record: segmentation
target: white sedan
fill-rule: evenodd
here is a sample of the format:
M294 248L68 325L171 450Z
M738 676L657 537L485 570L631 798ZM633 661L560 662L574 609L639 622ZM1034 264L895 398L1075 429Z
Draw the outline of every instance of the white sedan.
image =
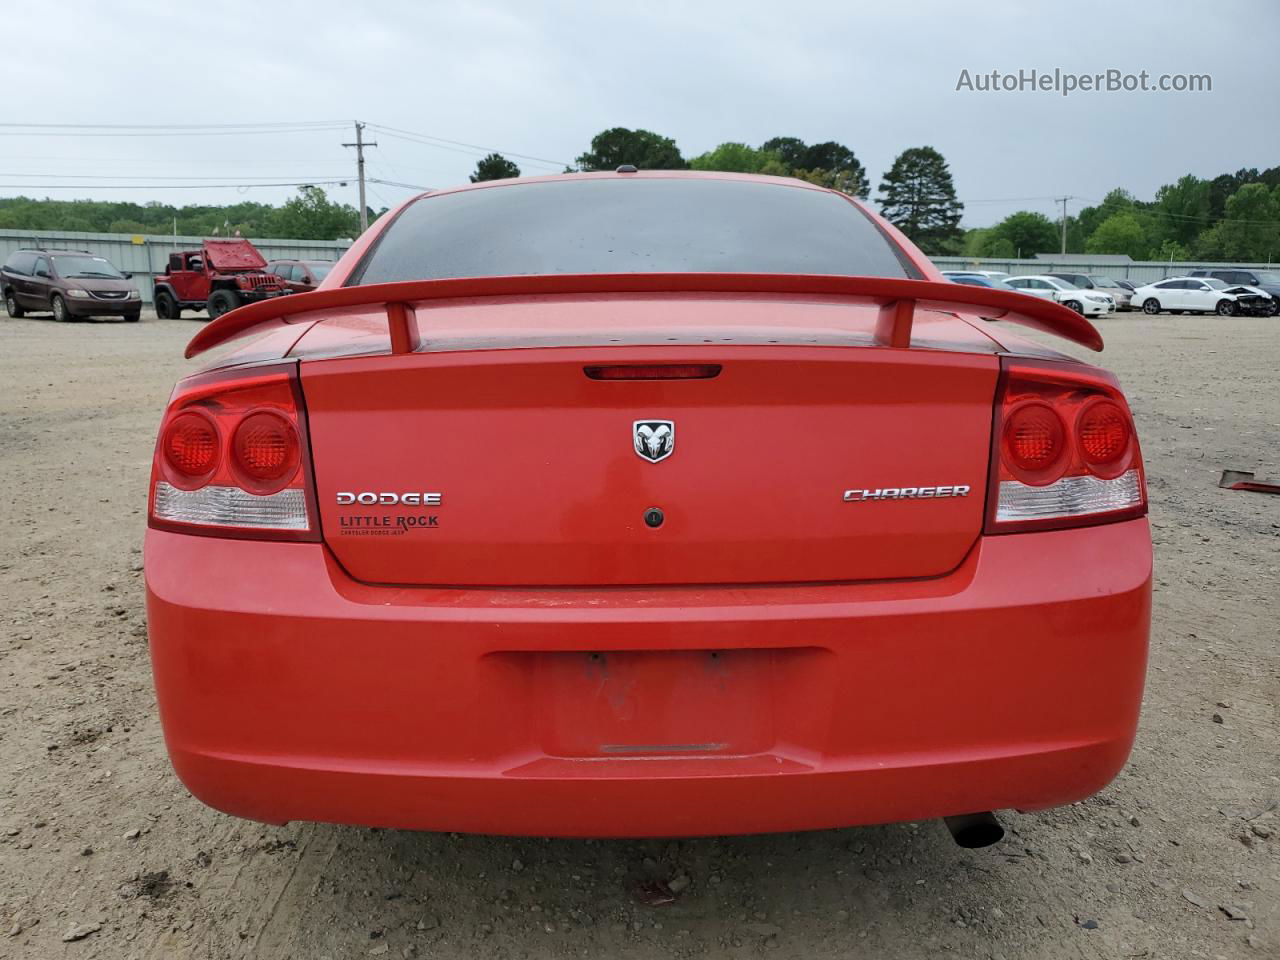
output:
M1243 313L1263 312L1271 307L1263 298L1270 299L1265 292L1257 288L1237 286L1231 287L1216 278L1176 277L1141 286L1134 291L1132 302L1147 314L1154 315L1164 311L1175 313L1191 312L1212 313L1227 316Z
M1115 307L1114 299L1109 295L1094 291L1082 289L1068 282L1055 277L1044 275L1010 277L1004 282L1019 292L1055 301L1084 316L1100 316L1112 312Z

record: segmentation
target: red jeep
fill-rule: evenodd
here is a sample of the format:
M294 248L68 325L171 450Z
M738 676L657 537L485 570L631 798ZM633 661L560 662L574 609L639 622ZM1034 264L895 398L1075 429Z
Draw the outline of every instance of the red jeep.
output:
M215 318L243 304L286 294L290 292L278 276L265 271L266 261L249 240L242 238L213 238L204 241L201 250L171 253L163 275L156 277L154 284L154 303L157 316L163 319L179 319L183 309L207 309L209 318Z

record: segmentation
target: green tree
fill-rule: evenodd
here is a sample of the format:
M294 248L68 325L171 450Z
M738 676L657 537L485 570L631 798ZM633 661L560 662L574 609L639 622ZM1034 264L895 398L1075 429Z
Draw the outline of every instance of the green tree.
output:
M1259 173L1256 168L1243 168L1233 173L1223 173L1209 182L1209 201L1211 218L1216 221L1225 216L1227 200L1243 186L1259 181Z
M1015 257L1015 249L1011 241L998 235L994 227L970 229L965 234L961 252L964 256L974 259L1006 259Z
M869 195L870 184L865 169L851 149L833 141L829 141L809 146L804 153L796 170L823 173L837 189L864 199Z
M1201 234L1196 243L1197 256L1206 259L1246 262L1270 262L1280 258L1280 195L1260 181L1243 185L1227 199L1225 206L1225 218Z
M790 170L790 175L795 178L854 196L858 196L865 199L867 188L865 178L859 180L856 175L847 171L831 171L823 169L806 170L802 169Z
M934 255L958 251L961 247L960 220L964 205L957 200L953 182L947 163L940 153L930 146L906 149L898 156L880 184L878 202L885 217L894 224L926 253Z
M359 215L357 210L349 205L332 203L321 188L309 185L300 187L297 195L286 202L272 217L272 235L302 239L322 239L329 240L357 236L359 232ZM249 232L241 228L242 234Z
M1068 252L1079 252L1086 249L1087 237L1080 219L1074 216L1067 216L1066 247Z
M1008 245L1001 248L1012 250L1008 255L1023 258L1033 257L1037 253L1058 250L1060 238L1058 228L1045 214L1031 211L1018 211L1008 216L992 229L991 242L1005 241Z
M1190 249L1173 240L1167 239L1162 242L1160 246L1152 251L1146 259L1165 261L1183 261L1191 259L1191 253Z
M761 146L761 150L776 154L788 170L804 168L805 152L809 149L803 140L793 137L777 137L769 139Z
M758 149L739 142L726 142L709 151L690 159L689 166L694 170L751 173L761 173L777 175L786 175L789 171L777 153L762 148Z
M1189 174L1182 177L1173 184L1166 184L1157 190L1154 204L1151 208L1154 231L1162 242L1169 239L1187 248L1194 243L1197 236L1210 222L1210 183Z
M1083 249L1087 244L1088 239L1101 223L1117 213L1134 211L1138 205L1133 195L1122 188L1117 188L1110 191L1099 205L1082 208L1075 219L1079 225L1080 243L1075 249Z
M689 166L673 140L647 130L616 127L602 132L593 137L590 150L576 158L579 169L588 171L613 170L624 164L631 164L640 169L685 169Z
M775 137L762 144L761 150L775 154L788 175L866 199L869 192L869 182L865 169L850 148L835 141L831 141L810 145L796 137Z
M520 168L513 162L495 152L488 155L477 162L475 173L470 175L470 183L485 181L520 177L521 173Z
M1121 212L1112 215L1102 222L1089 238L1086 245L1086 252L1092 254L1126 254L1133 259L1145 259L1151 245L1142 224L1133 212Z

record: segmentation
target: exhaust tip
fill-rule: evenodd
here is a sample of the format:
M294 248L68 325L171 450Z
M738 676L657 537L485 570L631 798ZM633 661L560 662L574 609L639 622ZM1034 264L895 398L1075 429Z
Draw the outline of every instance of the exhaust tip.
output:
M1005 832L1002 826L994 815L989 811L943 818L944 822L958 846L968 849L983 848L994 844L1003 839Z

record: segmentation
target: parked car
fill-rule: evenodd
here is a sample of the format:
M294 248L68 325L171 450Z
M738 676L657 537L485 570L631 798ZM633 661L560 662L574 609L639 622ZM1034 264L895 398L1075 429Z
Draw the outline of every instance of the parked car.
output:
M1273 315L1275 300L1262 291L1244 287L1230 288L1222 281L1213 277L1187 277L1183 278L1171 278L1141 287L1134 292L1133 299L1146 314L1153 315L1166 311L1176 314L1187 313L1215 313L1225 316L1240 314Z
M416 197L376 222L323 288L226 313L194 335L187 356L292 321L287 337L260 338L179 382L161 419L149 493L145 556L149 648L167 749L186 787L217 809L271 823L299 820L511 835L675 836L782 831L944 817L960 844L983 845L1001 836L993 809L1035 810L1071 803L1099 791L1126 763L1139 717L1150 624L1152 554L1142 460L1129 409L1113 375L1017 336L1007 325L1025 324L1099 351L1103 339L1087 320L1053 302L944 281L923 253L860 201L816 185L731 174L643 171L475 184Z
M1024 275L1011 278L1005 282L1017 291L1057 302L1084 316L1100 316L1111 312L1114 308L1114 300L1107 294L1101 292L1081 289L1070 283L1051 275Z
M314 290L327 275L333 266L333 262L314 260L272 260L266 266L267 271L278 276L292 292L309 292Z
M994 280L1006 280L1011 276L1007 272L999 271L970 269L972 270L947 270L941 271L944 276L950 277L954 275L979 276Z
M1127 279L1121 279L1115 281L1118 286L1132 294L1133 291L1136 290L1139 284Z
M243 304L276 297L290 292L277 274L265 272L266 261L249 240L237 237L205 239L200 250L171 253L163 274L154 279L154 304L157 316L163 319L179 319L184 309L207 309L209 318L215 318Z
M1012 290L1009 286L1001 280L981 273L954 271L942 271L943 276L952 282L995 289Z
M1081 289L1092 290L1111 296L1117 309L1126 311L1131 309L1131 301L1132 291L1106 275L1056 272L1050 272L1048 275L1068 282Z
M1269 295L1271 299L1269 315L1274 316L1280 313L1280 272L1242 268L1208 268L1189 271L1188 276L1197 278L1212 277L1226 283L1228 287L1239 286L1253 287Z
M99 316L117 316L131 322L139 321L141 306L140 293L128 274L122 273L106 258L84 251L25 249L14 252L0 268L0 283L8 316L21 319L27 312L50 312L58 321Z

